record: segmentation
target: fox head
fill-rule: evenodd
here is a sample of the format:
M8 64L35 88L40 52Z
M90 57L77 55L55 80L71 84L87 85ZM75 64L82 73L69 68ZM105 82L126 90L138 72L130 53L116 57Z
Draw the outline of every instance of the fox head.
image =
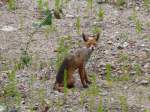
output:
M83 40L84 40L87 48L91 50L94 50L96 48L98 39L99 39L100 34L98 33L94 36L86 36L83 32L82 34Z

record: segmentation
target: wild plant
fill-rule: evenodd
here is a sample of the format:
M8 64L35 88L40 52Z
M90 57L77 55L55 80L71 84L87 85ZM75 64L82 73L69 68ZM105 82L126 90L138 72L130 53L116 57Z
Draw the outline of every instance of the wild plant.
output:
M144 5L147 10L150 11L150 0L142 0L144 1Z
M26 66L26 67L30 66L32 62L32 58L29 54L27 49L21 49L22 53L21 52L20 63L20 67L23 68Z
M80 34L81 32L81 28L80 17L77 17L76 21L76 25L75 23L77 29L77 33Z
M61 9L61 0L55 0L55 10L58 11Z
M8 9L11 11L16 9L16 0L9 0L7 1Z
M93 5L93 0L87 0L88 4L87 5L88 9L91 9L92 11Z
M107 81L111 81L111 64L106 64L106 79Z
M102 29L101 28L97 26L93 26L92 29L91 29L93 34L101 33L102 31Z
M16 71L14 70L12 70L8 72L8 82L9 83L5 84L4 89L4 96L6 100L6 105L10 106L11 105L19 105L21 101L21 94L18 89L17 84L18 82L16 78ZM9 103L8 101L9 99ZM11 103L12 101L12 104Z
M116 0L116 5L119 7L123 6L126 2L124 1L126 0Z
M69 51L70 49L71 37L70 36L67 36L59 38L58 42L57 55L56 65L57 69L58 69L64 58Z
M129 62L129 58L128 54L121 52L120 56L120 60L123 64L121 68L122 72L123 70L123 75L120 79L120 80L124 81L122 80L126 81L129 80L129 69L130 67Z
M135 22L136 27L136 31L139 33L143 32L142 31L142 24L138 18Z
M89 101L90 111L94 110L92 109L96 107L95 105L96 101L95 101L97 96L99 95L100 89L97 87L96 82L96 76L94 73L92 76L92 83L90 87L89 88L88 92L87 93L89 97L90 100Z
M104 19L104 15L105 15L104 9L103 9L100 7L98 11L98 15L96 16L98 16L98 20L102 21Z
M124 96L120 96L119 98L122 112L128 112L128 107L127 98Z
M103 105L102 98L100 97L99 96L99 101L98 108L97 112L103 112L103 108L104 110Z
M140 65L139 64L135 64L134 66L135 72L136 70L136 75L141 76L142 74L142 70Z
M143 26L140 20L138 19L136 10L135 9L134 7L133 9L133 13L131 17L129 19L133 21L135 25L136 31L136 32L141 33L142 31L142 26Z
M38 7L39 12L42 12L43 8L43 0L39 0L37 1Z

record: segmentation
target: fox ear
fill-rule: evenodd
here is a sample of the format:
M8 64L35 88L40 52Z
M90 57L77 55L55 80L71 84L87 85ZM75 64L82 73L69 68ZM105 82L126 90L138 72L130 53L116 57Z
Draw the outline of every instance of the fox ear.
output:
M82 32L82 37L84 41L87 41L86 35L83 33Z
M96 40L97 42L100 36L100 33L97 33L96 36Z

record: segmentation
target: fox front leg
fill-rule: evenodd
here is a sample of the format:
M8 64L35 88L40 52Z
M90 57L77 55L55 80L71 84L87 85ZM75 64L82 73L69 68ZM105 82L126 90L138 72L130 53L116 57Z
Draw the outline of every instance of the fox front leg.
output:
M84 68L82 67L79 68L79 73L81 81L82 84L84 88L88 88L88 86L85 81L85 77Z
M87 84L91 84L93 82L89 81L85 68L84 70L85 78L85 80Z
M67 72L67 87L69 88L73 88L74 87L74 83L75 83L74 79L72 75L73 75L73 71L75 70L69 69Z

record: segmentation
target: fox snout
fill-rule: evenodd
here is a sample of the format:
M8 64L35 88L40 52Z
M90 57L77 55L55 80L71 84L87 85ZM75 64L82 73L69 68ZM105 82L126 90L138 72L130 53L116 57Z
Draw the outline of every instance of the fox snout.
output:
M88 48L91 50L95 50L97 48L93 45Z

